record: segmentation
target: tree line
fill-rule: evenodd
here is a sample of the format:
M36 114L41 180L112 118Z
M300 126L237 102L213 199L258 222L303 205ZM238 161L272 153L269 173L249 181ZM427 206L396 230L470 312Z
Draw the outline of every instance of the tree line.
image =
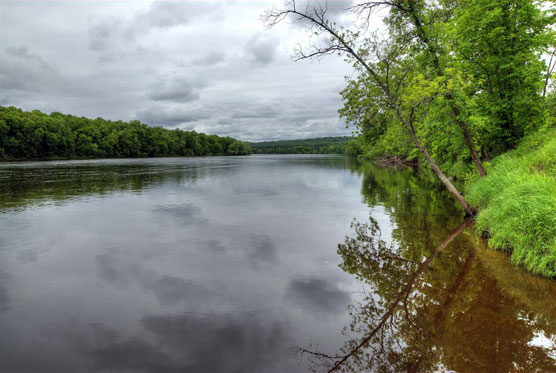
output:
M171 130L160 127L152 127L137 121L124 122L107 120L102 118L91 119L58 113L45 114L37 110L27 112L14 107L0 107L0 159L37 159L82 158L151 157L184 156L251 155L251 148L248 144L229 137L222 137L177 129Z
M352 137L344 136L342 137L329 137L294 140L283 140L259 142L252 142L250 145L254 154L344 154L346 145Z
M443 0L439 1L387 0L358 2L344 13L356 20L351 27L339 25L329 18L326 2L306 2L302 4L292 0L283 9L271 8L262 16L267 26L271 27L287 19L305 26L311 36L307 48L299 47L294 51L296 60L316 58L337 54L342 55L355 69L347 79L347 86L341 93L344 100L340 115L361 134L361 139L351 144L349 149L371 156L388 155L421 160L431 169L468 214L473 215L477 212L453 185L445 173L448 166L459 163L470 166L480 178L486 175L485 161L516 147L522 138L544 126L554 125L554 96L551 79L554 72L554 2L525 0ZM373 32L372 23L377 12L382 12L385 32Z

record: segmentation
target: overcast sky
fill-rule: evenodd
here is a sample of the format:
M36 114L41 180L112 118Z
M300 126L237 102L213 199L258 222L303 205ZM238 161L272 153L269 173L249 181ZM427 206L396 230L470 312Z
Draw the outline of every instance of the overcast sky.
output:
M260 15L271 6L281 6L284 1L44 1L0 0L0 104L17 106L25 110L38 109L47 112L55 111L88 117L127 120L138 119L148 124L229 136L252 141L346 135L350 133L336 112L342 105L339 92L345 85L344 76L352 73L352 69L340 58L332 55L319 62L292 62L291 55L296 43L308 41L304 28L287 22L267 31L260 20ZM351 5L348 0L331 0L329 6L332 15L338 17L341 11Z

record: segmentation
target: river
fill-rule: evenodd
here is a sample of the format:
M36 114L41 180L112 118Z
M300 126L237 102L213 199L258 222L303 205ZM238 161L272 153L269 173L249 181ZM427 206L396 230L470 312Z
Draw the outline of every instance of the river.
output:
M429 174L409 169L388 169L338 156L318 155L260 155L245 157L174 158L0 163L0 372L239 372L374 371L539 372L556 371L556 283L527 274L510 265L504 253L489 251L447 193Z

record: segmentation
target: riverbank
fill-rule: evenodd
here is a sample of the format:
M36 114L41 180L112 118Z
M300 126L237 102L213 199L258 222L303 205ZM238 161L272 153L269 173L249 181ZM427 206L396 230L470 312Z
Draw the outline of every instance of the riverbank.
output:
M512 264L523 266L529 272L546 277L556 277L556 132L553 128L539 132L524 139L516 149L495 158L487 167L487 176L481 179L477 177L467 180L465 188L468 201L479 208L479 213L476 220L479 231L485 232L489 239L489 247L510 252Z
M549 278L556 278L556 129L552 127L543 129L524 138L516 149L505 153L484 164L487 171L487 177L479 178L471 164L462 162L442 164L442 168L451 179L463 182L458 189L463 189L466 199L479 210L476 219L476 231L482 236L488 238L488 247L510 254L512 264L520 266L531 273ZM373 163L383 167L396 168L411 166L415 168L416 162L403 157L389 156L380 156L372 159Z

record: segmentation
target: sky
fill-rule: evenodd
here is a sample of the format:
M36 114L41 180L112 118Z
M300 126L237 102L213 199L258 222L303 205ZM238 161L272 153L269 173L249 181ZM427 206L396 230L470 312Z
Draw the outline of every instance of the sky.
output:
M339 91L345 87L345 77L353 73L353 69L341 57L331 56L318 61L293 61L291 57L296 44L307 44L309 37L305 29L298 24L284 22L268 31L259 17L272 6L281 7L284 1L168 1L44 1L0 0L0 105L20 107L25 110L54 111L93 118L100 117L113 120L139 120L147 124L234 137L246 141L255 141L349 135L354 128L347 128L337 111L343 105ZM350 0L329 0L329 15L344 24L351 21L341 12L350 6Z

